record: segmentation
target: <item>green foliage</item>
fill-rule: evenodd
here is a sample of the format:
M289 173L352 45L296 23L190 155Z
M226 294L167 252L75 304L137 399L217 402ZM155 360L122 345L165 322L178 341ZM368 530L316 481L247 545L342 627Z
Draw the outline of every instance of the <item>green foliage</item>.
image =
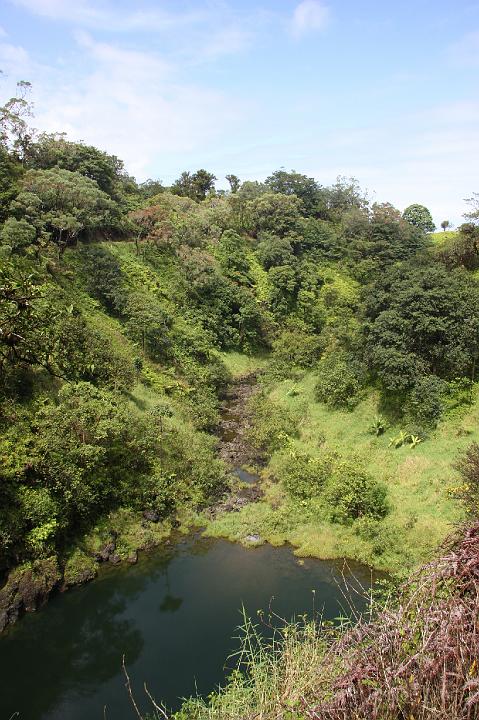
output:
M4 222L8 216L10 204L15 197L18 191L18 183L23 171L22 165L13 157L9 154L5 148L0 143L0 222Z
M249 409L252 415L252 425L247 431L247 439L259 452L267 456L278 450L287 446L290 438L297 434L298 424L300 419L300 415L277 404L264 393L256 393L249 402Z
M288 324L272 343L273 353L272 359L275 366L280 372L283 371L287 373L289 369L296 367L304 368L313 366L319 357L321 349L321 342L319 336L310 332L303 322L297 321L298 322Z
M301 207L301 200L294 195L283 195L270 192L266 192L251 200L246 205L247 225L246 229L250 231L256 238L260 233L269 232L281 237L292 231L296 230L299 224Z
M11 204L11 211L16 219L22 219L35 229L35 243L41 246L51 241L61 252L84 232L110 228L114 223L115 207L110 198L100 190L96 182L76 172L55 168L47 170L30 170L21 178L18 196Z
M276 466L276 475L281 482L288 493L291 497L306 500L319 495L322 491L326 483L330 478L334 464L335 459L332 455L321 456L319 459L305 453L297 453L292 451L283 456Z
M247 248L243 240L239 234L232 230L226 230L222 235L215 251L215 255L219 262L223 274L230 280L240 285L250 286L252 283L250 275L250 264L247 253Z
M180 178L173 183L171 190L174 194L188 197L199 202L205 199L209 193L214 192L214 185L216 178L213 174L201 169L192 174L186 171L181 174Z
M342 224L343 244L345 248L344 252L350 264L352 273L359 279L369 279L377 272L382 270L384 266L399 261L404 261L420 252L425 246L425 237L423 231L401 218L399 211L387 202L383 204L374 204L369 214L359 207L354 207L343 215Z
M370 433L378 437L384 434L386 428L386 424L384 420L381 416L375 416L371 424L369 429Z
M26 119L31 108L21 89L0 111L0 453L3 462L0 481L0 542L4 550L0 570L19 562L57 556L71 558L69 579L92 570L71 549L97 523L107 533L112 517L134 523L146 507L162 517L203 507L225 489L225 470L216 456L214 437L223 389L231 379L218 350L227 350L235 374L266 365L268 378L294 377L295 385L279 383L271 398L265 390L252 400L249 439L264 457L283 450L272 462L281 485L264 486L272 502L254 503L245 512L252 528L260 516L274 540L289 539L308 552L344 553L351 544L351 553L368 561L384 552L381 562L399 565L402 556L393 549L405 536L406 519L380 522L387 510L384 488L373 481L386 464L398 480L389 487L394 503L401 502L430 486L436 512L442 491L431 476L418 474L424 461L423 428L434 428L444 407L462 419L474 394L479 332L479 303L476 282L463 271L477 268L477 210L456 237L427 253L426 233L388 204L370 206L355 181L341 178L329 189L300 173L278 170L262 183L229 178L231 193L214 192L215 177L203 170L183 174L169 192L156 179L138 187L115 157L62 136L44 135L33 141ZM407 429L399 431L391 412L387 416L398 453L388 450L383 418L373 420L377 400L364 392L367 382L366 365L381 394L384 415L392 407ZM348 443L380 457L367 473L359 463L341 459L326 448ZM272 348L272 354L260 362L238 354ZM352 409L364 395L364 401L349 416L334 409ZM331 526L326 513L351 527ZM451 518L445 510L435 538ZM313 539L307 523L322 523ZM412 470L399 465L406 454ZM327 406L313 402L315 374L317 398ZM301 422L308 401L308 423Z
M337 464L327 485L325 492L325 496L330 508L331 519L335 522L347 524L354 520L365 516L375 519L380 519L386 516L389 509L386 497L387 495L386 488L378 482L356 462L343 460Z
M293 261L293 251L290 240L286 237L278 237L270 233L265 232L260 234L259 239L260 241L257 247L257 256L263 267L267 270L273 267L288 264Z
M420 266L394 269L384 274L369 290L366 296L366 314L370 322L366 327L366 352L370 366L387 391L403 391L413 388L419 378L431 374L447 379L470 374L478 351L479 325L479 294L476 284L463 272L457 271L449 272L440 266Z
M147 293L137 292L129 294L124 311L126 318L125 331L134 342L138 343L142 350L153 360L160 361L166 357L171 342L169 336L172 320L168 314L160 304Z
M333 408L340 408L350 410L359 402L364 384L364 373L359 363L351 356L337 350L326 353L319 362L317 368L317 380L315 388L316 399Z
M454 234L453 238L444 243L439 249L436 256L445 264L448 269L462 267L468 270L477 270L479 267L479 251L478 247L479 239L479 229L474 223L465 223L460 226L458 233Z
M115 156L103 152L95 147L69 141L61 134L50 134L44 133L33 143L29 146L27 158L28 167L37 170L49 170L55 168L60 168L72 172L78 173L94 181L100 189L111 197L116 198L121 184L125 179L125 175L122 161Z
M425 206L417 204L413 204L406 208L403 213L403 219L422 230L425 232L434 232L435 228L430 211Z
M476 519L479 511L479 445L475 442L470 445L462 456L457 461L455 466L461 475L462 483L458 487L454 488L454 495L462 500L468 514Z
M266 179L265 184L274 192L286 195L294 195L300 199L302 203L301 210L306 215L313 215L319 211L325 203L325 193L314 179L301 174L294 171L288 172L281 168Z
M412 419L422 427L427 428L432 428L436 426L443 412L444 405L442 398L445 389L444 382L434 375L418 378L409 396L406 406L406 412Z
M85 246L80 248L79 255L85 269L87 287L91 295L101 301L107 311L113 314L121 314L124 310L126 302L126 283L119 261L106 248L95 246Z

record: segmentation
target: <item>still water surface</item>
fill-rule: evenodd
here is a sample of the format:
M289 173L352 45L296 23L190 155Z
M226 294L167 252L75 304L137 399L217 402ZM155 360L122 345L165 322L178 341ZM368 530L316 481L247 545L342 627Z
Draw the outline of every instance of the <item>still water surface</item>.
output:
M13 714L22 720L131 720L134 716L128 700L121 671L121 661L123 653L139 704L145 708L143 686L144 681L155 697L174 709L180 705L179 698L213 690L235 664L226 657L238 647L237 633L242 603L250 615L270 606L283 618L324 609L325 617L332 619L340 614L345 605L341 591L342 563L307 559L300 563L288 547L274 548L268 545L252 550L224 541L191 536L175 545L142 558L137 566L107 570L93 583L55 597L38 613L26 616L10 633L0 639L0 720L8 720ZM356 579L367 587L372 583L369 569L353 563L350 567Z

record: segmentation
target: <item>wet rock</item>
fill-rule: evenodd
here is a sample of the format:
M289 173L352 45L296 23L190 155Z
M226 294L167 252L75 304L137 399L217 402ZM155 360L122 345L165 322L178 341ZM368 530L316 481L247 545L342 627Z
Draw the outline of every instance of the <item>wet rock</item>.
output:
M255 383L255 375L253 374L238 381L230 387L225 396L225 401L222 406L222 418L219 425L219 433L220 439L218 455L230 465L250 464L258 460L257 454L246 440L247 431L250 426L250 416L248 406L248 400L257 390Z
M116 546L116 541L111 541L105 545L102 549L95 554L95 558L100 562L107 562L110 558L110 556L115 552Z
M143 513L143 518L150 522L154 523L158 523L160 519L160 516L158 512L154 510L145 510Z
M4 630L7 626L15 623L23 612L33 612L45 603L53 589L57 587L61 579L61 574L56 557L52 557L18 568L11 572L4 587L0 591L0 631Z
M258 543L262 542L262 537L258 534L250 534L246 536L245 540L250 543Z
M136 564L138 561L138 552L137 550L133 550L128 556L127 558L127 562L130 564Z
M109 556L109 562L115 565L121 563L121 559L119 555L115 553L114 553Z

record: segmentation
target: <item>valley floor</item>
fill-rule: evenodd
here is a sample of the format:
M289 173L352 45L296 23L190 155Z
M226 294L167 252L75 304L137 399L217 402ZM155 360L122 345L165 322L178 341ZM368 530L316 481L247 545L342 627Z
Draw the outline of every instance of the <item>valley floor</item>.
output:
M206 522L206 534L242 542L247 536L258 535L264 540L276 545L291 542L298 555L319 557L323 559L347 557L367 563L377 568L402 574L429 558L463 516L461 506L453 495L459 481L453 464L470 443L478 440L479 401L476 397L472 405L449 413L425 441L412 448L406 444L398 448L390 445L390 439L400 433L401 427L388 426L380 437L372 435L369 429L377 411L378 398L372 393L351 412L333 411L314 401L314 375L307 373L301 380L277 382L269 387L269 396L281 406L297 410L301 415L298 437L288 438L288 448L293 451L305 452L314 456L326 450L340 451L341 455L357 458L376 479L387 485L390 513L368 537L358 533L355 527L329 522L319 501L292 501L275 479L275 472L280 456L277 452L260 472L265 496L259 502L247 505L240 512L226 513ZM233 361L236 366L251 369L253 363L244 359L242 364L236 356Z

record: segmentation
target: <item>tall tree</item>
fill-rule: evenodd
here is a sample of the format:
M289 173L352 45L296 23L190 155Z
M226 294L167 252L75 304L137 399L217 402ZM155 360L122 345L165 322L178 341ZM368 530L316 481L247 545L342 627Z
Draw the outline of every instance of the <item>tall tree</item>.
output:
M35 132L28 124L28 118L33 117L32 104L28 97L31 87L31 83L24 81L17 82L17 91L16 95L9 99L4 105L0 107L0 144L12 153L16 159L23 161Z
M418 204L414 204L407 207L404 211L402 216L404 220L417 227L425 232L432 232L436 229L430 212L425 206Z
M241 183L239 177L233 174L228 174L230 175L226 175L226 179L228 182L230 186L231 193L235 193L239 190Z
M311 215L316 213L324 200L324 192L314 178L308 177L293 170L289 172L282 168L276 171L266 179L265 184L274 192L289 195L296 195L302 202L302 210L304 214Z
M20 184L20 192L11 207L12 213L17 219L22 219L35 229L36 242L40 244L53 241L60 253L82 233L87 230L106 229L112 226L116 208L110 198L100 190L96 182L75 172L56 168L48 170L30 170L24 176Z
M179 178L175 181L171 187L171 192L177 195L185 196L199 202L205 199L207 195L213 191L217 177L203 169L200 169L192 174L188 171L184 171Z

